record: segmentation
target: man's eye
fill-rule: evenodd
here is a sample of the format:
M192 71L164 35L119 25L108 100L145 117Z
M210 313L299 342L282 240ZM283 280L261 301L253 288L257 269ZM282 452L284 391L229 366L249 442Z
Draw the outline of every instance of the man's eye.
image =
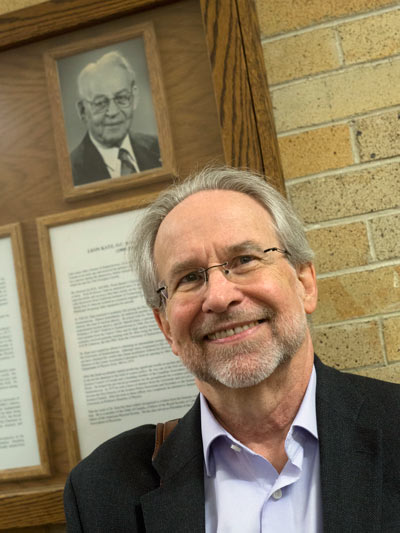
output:
M233 259L230 263L232 268L239 268L243 266L248 265L256 261L258 259L253 255L241 255L243 256L238 256Z
M104 98L97 98L99 99L95 99L93 102L94 105L97 106L101 107L107 105L108 103L108 99Z
M115 101L116 101L118 105L126 105L128 104L130 99L129 95L120 95L115 97Z
M246 264L251 263L251 262L256 260L257 259L255 256L249 255L244 255L246 256L242 256L238 257L238 260L239 264Z
M184 285L191 284L195 284L199 282L203 281L204 277L202 276L200 272L199 272L194 271L189 273L184 276L179 280L177 285L178 287Z
M254 255L242 255L234 258L230 263L230 269L239 273L242 272L246 272L250 269L257 267L260 258Z

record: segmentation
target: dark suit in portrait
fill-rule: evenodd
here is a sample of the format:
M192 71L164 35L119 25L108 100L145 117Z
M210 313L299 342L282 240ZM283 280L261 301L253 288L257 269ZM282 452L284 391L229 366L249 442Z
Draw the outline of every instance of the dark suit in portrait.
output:
M193 407L182 419L161 448L153 465L151 459L154 448L154 425L146 425L121 434L102 445L71 472L65 491L65 504L69 533L88 531L92 533L127 532L167 533L199 533L205 531L203 452L200 422L200 408L198 399ZM315 363L317 378L316 404L320 454L320 467L324 533L349 533L400 532L400 457L399 452L400 388L396 385L354 375L341 373L324 365L316 358Z
M86 134L82 141L70 154L74 184L76 186L87 184L111 178L104 161L101 155L91 140L89 134ZM162 165L159 144L156 136L142 133L134 133L129 136L140 171L151 170L149 169L158 168Z

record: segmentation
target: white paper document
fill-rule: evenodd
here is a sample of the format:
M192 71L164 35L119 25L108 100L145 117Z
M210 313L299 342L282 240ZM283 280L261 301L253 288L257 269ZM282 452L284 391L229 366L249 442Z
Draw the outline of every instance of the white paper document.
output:
M105 440L121 432L142 424L155 423L182 416L192 404L197 392L193 378L170 349L156 323L151 310L146 305L137 277L131 272L127 260L128 237L134 226L141 211L130 211L57 226L50 228L50 236L67 356L81 454L83 458Z
M40 459L29 376L26 350L25 346L20 305L12 248L11 237L2 237L0 241L0 470L28 467L40 465Z

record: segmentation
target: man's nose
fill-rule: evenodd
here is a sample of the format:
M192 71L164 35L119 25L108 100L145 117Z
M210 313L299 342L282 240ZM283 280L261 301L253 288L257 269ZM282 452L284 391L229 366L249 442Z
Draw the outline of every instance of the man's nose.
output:
M116 103L115 103L114 99L110 99L108 107L106 113L109 115L114 115L118 114L120 110Z
M223 272L223 268L216 268L208 271L208 280L205 284L202 305L202 311L220 313L226 311L230 306L240 302L242 298L241 292L235 283L232 283Z

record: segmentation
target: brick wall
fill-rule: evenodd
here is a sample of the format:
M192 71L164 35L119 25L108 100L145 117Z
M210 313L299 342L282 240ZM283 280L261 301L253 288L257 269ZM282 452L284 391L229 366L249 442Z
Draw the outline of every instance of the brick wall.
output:
M319 306L313 317L313 335L317 352L325 362L338 368L400 383L400 3L386 0L336 0L332 2L317 0L256 0L267 72L286 184L289 199L304 222L310 242L316 254L319 290Z

